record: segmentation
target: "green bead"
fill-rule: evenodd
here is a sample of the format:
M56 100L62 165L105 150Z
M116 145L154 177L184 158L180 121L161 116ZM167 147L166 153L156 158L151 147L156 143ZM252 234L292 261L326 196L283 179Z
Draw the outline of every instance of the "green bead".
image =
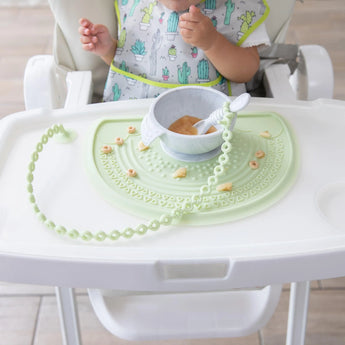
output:
M230 127L231 123L231 121L227 118L226 118L220 123L225 127L223 128L227 128Z
M118 238L122 235L121 234L118 230L114 230L109 234L109 238L114 241L120 239Z
M163 215L159 218L161 219L159 220L161 224L166 225L167 225L171 224L172 220L172 217L169 215Z
M160 227L160 224L158 220L154 220L150 221L150 222L148 226L149 229L153 231L157 231Z
M205 185L201 187L200 190L200 194L202 195L209 194L211 191L210 186Z
M50 229L53 230L55 227L55 223L49 220L46 220L45 222L45 226Z
M60 131L60 129L59 125L55 125L53 126L53 130L57 135Z
M35 151L32 155L32 161L37 161L39 157L39 155L37 151Z
M214 172L215 176L218 176L223 174L224 172L224 167L220 165L219 165L214 168Z
M36 148L37 152L41 152L43 150L43 146L41 142L37 144Z
M49 137L53 137L54 136L54 132L53 129L49 128L51 129L48 129L47 134Z
M232 132L226 129L225 129L222 135L222 138L226 141L230 141L232 138Z
M77 239L79 236L79 232L76 230L74 229L68 232L68 236L73 239Z
M85 231L85 232L81 234L81 239L85 241L89 241L93 238L93 234L89 231Z
M34 177L32 173L28 173L27 177L27 181L31 183L33 181Z
M35 164L32 160L32 162L30 162L28 168L30 172L33 172L35 169Z
M137 226L135 230L139 235L143 235L148 231L148 227L146 225L142 224L141 224Z
M46 217L43 213L41 213L41 212L37 214L38 218L41 222L45 222L47 218Z
M215 185L218 181L217 177L215 176L210 176L208 179L208 185L210 186Z
M225 153L229 153L231 151L232 147L231 143L227 142L224 142L221 147L222 152Z
M55 229L56 233L60 235L65 235L67 231L65 227L61 226L56 226ZM70 234L72 231L69 234L69 235L72 239L73 238L71 234Z
M132 228L128 227L124 229L122 236L128 239L132 237L133 236L135 232Z
M30 194L33 193L33 187L31 183L30 182L27 186L27 190Z
M223 154L218 157L218 162L222 165L224 165L229 162L229 156L227 154Z
M32 194L29 195L29 200L31 203L35 203L36 201L35 196Z
M105 232L101 231L99 232L95 235L95 239L98 241L103 241L105 240L107 236Z
M47 144L48 140L49 139L47 135L43 135L41 139L41 143L43 144Z

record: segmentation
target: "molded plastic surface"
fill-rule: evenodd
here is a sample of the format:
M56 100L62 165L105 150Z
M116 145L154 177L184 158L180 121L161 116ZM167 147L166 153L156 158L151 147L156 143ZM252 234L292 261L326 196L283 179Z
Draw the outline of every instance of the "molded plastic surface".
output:
M119 337L130 340L188 339L203 338L239 337L251 334L262 328L271 317L279 301L281 286L268 286L264 288L240 291L211 292L201 293L139 294L111 296L102 294L101 290L89 290L89 297L95 312L103 326L110 332Z
M30 58L27 63L24 76L24 95L25 107L27 110L39 108L41 107L54 108L58 102L56 93L54 87L56 82L54 79L54 58L50 55L38 55Z
M290 82L296 92L297 99L304 100L314 100L320 98L332 98L334 89L334 76L331 58L325 48L319 45L303 45L299 47L299 63L297 68L293 75L290 78Z
M193 195L198 195L201 187L207 184L208 178L213 175L213 171L217 163L217 157L204 162L196 163L181 162L172 158L161 149L160 143L155 140L146 151L139 151L141 117L124 118L119 114L115 117L104 119L97 123L90 135L87 151L87 167L90 174L90 180L108 201L121 209L141 216L147 219L171 212L177 205L180 209L185 202L190 202ZM218 184L232 182L233 187L231 192L220 192L215 189L210 194L203 197L203 201L196 211L182 217L180 224L201 225L216 224L243 218L256 213L272 205L286 193L295 180L299 159L292 133L283 118L275 113L254 113L239 115L231 143L233 148L229 154L229 161L225 166L225 173L218 176L219 180ZM187 168L187 176L183 178L174 178L173 173L180 167ZM105 145L110 145L113 150L109 153L102 153L101 148ZM126 175L128 169L134 169L137 174L134 178ZM255 153L261 149L266 155L262 158L256 158ZM248 164L253 160L259 165L254 171ZM124 142L121 146L115 143L115 137L123 138ZM129 126L136 127L136 132L129 135L127 130ZM266 139L259 134L268 130L271 136ZM133 223L127 225L133 228Z
M92 229L109 230L144 220L138 216L131 216L108 204L93 188L83 167L83 156L90 126L103 117L126 116L130 119L147 113L152 100L143 100L92 105L77 110L38 110L16 114L3 118L0 122L0 276L3 281L63 286L158 291L223 290L240 287L264 286L268 284L329 278L345 275L345 266L338 263L345 261L345 232L344 223L335 223L330 218L323 215L316 201L320 191L329 184L344 184L345 169L344 158L345 152L345 101L321 100L310 102L291 102L287 104L268 99L252 99L247 112L275 112L281 114L292 127L299 147L301 165L296 182L287 195L268 209L253 216L229 223L209 226L177 227L171 226L132 241L124 240L113 244L99 243L86 244L60 237L46 229L36 218L27 199L26 178L30 156L45 129L56 123L61 123L68 129L74 129L79 136L73 143L65 145L53 143L39 162L49 159L50 164L37 165L37 197L48 217L55 220L57 224L69 224L79 229Z

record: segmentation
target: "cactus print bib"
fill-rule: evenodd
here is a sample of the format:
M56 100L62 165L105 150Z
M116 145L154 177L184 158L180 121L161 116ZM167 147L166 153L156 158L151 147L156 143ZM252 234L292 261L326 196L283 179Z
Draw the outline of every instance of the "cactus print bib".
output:
M168 9L157 0L115 0L115 7L119 29L117 49L108 76L104 92L104 101L113 101L128 99L156 97L166 89L188 85L196 85L213 87L229 95L234 94L235 83L230 83L222 77L210 62L202 50L184 42L179 33L178 25L180 13ZM267 17L269 10L265 0L206 0L197 5L203 13L211 19L218 32L222 33L232 44L241 45L245 40Z

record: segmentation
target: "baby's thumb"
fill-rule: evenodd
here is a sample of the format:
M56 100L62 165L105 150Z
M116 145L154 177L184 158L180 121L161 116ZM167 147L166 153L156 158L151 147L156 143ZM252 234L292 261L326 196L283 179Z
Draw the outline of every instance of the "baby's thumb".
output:
M200 9L195 6L196 5L191 5L189 8L189 12L194 14L199 13L200 13Z

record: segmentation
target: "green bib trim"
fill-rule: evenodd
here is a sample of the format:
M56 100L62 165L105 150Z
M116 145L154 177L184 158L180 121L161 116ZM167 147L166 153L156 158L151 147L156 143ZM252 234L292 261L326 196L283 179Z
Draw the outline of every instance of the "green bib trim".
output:
M166 83L154 81L134 74L126 71L124 71L115 66L114 65L112 61L111 66L111 70L124 76L128 78L134 79L143 83L158 87L170 89L168 88L174 88L187 85L192 86L198 86L211 87L216 85L223 79L222 75L220 75L214 80L209 82L203 83L194 83L182 84Z
M249 28L246 32L239 40L236 44L238 46L239 46L247 39L249 35L259 27L267 18L269 14L270 10L266 0L263 0L263 2L266 8L265 7L265 11L262 17Z

